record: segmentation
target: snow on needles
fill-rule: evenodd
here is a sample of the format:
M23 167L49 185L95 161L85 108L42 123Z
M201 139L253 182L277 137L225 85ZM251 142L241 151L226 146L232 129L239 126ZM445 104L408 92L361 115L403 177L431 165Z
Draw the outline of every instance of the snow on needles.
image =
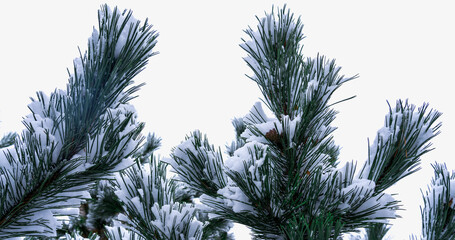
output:
M289 116L283 115L281 120L274 118L269 118L265 113L260 102L256 102L250 111L242 120L249 126L241 135L242 138L246 139L247 142L256 142L264 144L270 144L270 139L268 140L266 136L270 131L275 131L279 135L283 134L285 130L289 142L292 142L295 133L301 119L300 116L296 116L291 120Z
M86 99L84 94L90 94L90 90L100 93L100 89L86 89L89 87L102 88L102 84L85 85L91 81L106 81L96 77L97 71L83 64L97 64L103 61L112 61L102 57L107 54L113 54L115 58L121 58L123 52L131 57L118 61L133 70L125 73L131 74L124 82L128 84L132 83L130 78L138 72L128 61L139 59L139 65L151 56L156 36L145 23L143 28L139 28L139 22L131 16L131 11L119 14L116 8L113 12L106 5L99 13L101 37L96 29L89 40L88 53L74 60L74 75L70 76L68 87L69 93L58 89L49 96L41 92L37 94L37 100L33 99L29 106L31 113L22 120L26 128L14 146L5 150L0 158L0 187L4 196L1 204L3 209L12 209L16 206L20 206L15 213L22 219L17 221L13 217L11 223L7 222L0 231L0 238L7 236L3 233L13 230L17 232L26 231L45 232L54 237L57 226L54 215L77 214L77 207L83 199L90 197L87 191L90 177L94 180L102 176L85 170L97 165L93 169L107 174L126 168L133 164L131 156L138 146L140 139L138 135L144 124L137 122L136 110L127 103L128 96L110 101L107 111L103 114L91 109L84 109L88 104L75 106L80 103L77 98ZM112 87L112 92L106 94L121 92L120 95L134 90L127 90L117 85ZM87 122L81 122L80 116L89 116ZM113 49L99 49L100 45L107 47L112 46ZM81 179L75 178L79 174L87 174ZM92 102L98 107L105 102ZM128 49L145 51L124 51L127 45ZM94 78L86 79L85 73ZM114 25L115 30L112 30L110 23ZM73 207L73 209L62 209L65 207ZM73 112L76 118L71 118ZM9 220L8 216L2 220Z
M424 207L420 209L422 214L423 238L421 239L447 239L448 234L454 234L450 227L454 220L452 215L455 208L454 200L455 196L455 171L449 172L445 164L436 163L432 164L435 174L430 183L424 197Z
M389 194L383 193L379 194L375 194L375 184L373 181L366 179L354 179L351 184L341 189L341 194L344 200L343 203L338 207L341 209L349 209L354 213L359 214L363 214L363 212L370 212L370 214L366 215L365 218L372 222L380 222L387 223L387 219L396 218L395 209L388 207L396 200Z
M178 178L184 178L184 182L190 183L194 182L195 186L199 184L193 181L209 181L213 183L218 187L223 187L225 180L224 175L220 174L222 167L222 159L220 154L209 144L207 139L200 131L196 130L184 141L173 150L172 157L164 160L172 166L179 173Z
M202 223L195 219L196 208L191 204L181 204L173 202L170 191L167 186L166 179L164 179L157 173L158 169L156 164L146 163L138 168L136 167L129 169L125 172L116 174L116 178L120 188L114 192L124 204L124 212L120 214L114 222L116 226L124 228L134 232L140 227L136 226L138 222L145 222L150 233L159 233L161 239L200 239L200 234L202 230Z
M430 208L437 205L440 200L442 204L448 204L453 209L455 209L455 171L449 172L445 164L436 164L432 166L435 168L435 175L432 180L428 188L427 194L428 202L432 204L430 204ZM448 198L445 197L448 196Z
M137 120L137 113L133 105L127 104L120 104L115 108L109 108L106 113L102 116L103 122L108 122L109 124L104 126L94 137L90 138L87 144L87 148L83 151L86 153L88 163L92 163L108 155L122 160L112 171L117 171L131 166L134 162L131 157L131 153L134 152L140 141L140 138L132 138L132 136L140 126L140 124ZM104 136L112 129L118 129L116 136L119 140L118 145L119 147L110 151L106 151L99 147L104 145L107 136Z
M255 73L259 73L261 68L268 68L273 64L273 60L266 57L269 51L279 48L284 51L285 45L298 47L297 44L303 36L300 34L303 27L299 20L297 23L290 20L294 17L290 12L283 9L277 15L272 12L272 14L268 14L260 20L260 24L256 31L250 28L245 31L252 40L244 41L240 46L251 54L250 56L243 58Z
M220 194L224 197L222 201L228 207L232 208L233 211L237 213L240 212L247 211L253 213L256 211L252 205L252 203L242 190L238 187L233 185L229 185L224 188L219 190L218 189L218 194ZM204 202L204 198L202 196L200 201ZM207 200L208 203L210 203L210 200Z
M418 159L419 156L427 150L429 146L428 141L440 132L437 131L441 124L433 125L435 120L441 115L438 112L431 110L427 113L426 112L428 105L426 104L416 110L415 105L409 104L407 102L397 101L396 107L393 109L391 108L389 113L386 115L384 127L380 128L377 133L376 137L369 149L369 155L364 168L361 173L363 178L367 178L367 177L371 170L370 169L374 161L382 161L386 160L384 156L386 149L394 146L394 144L399 146L398 151L404 151L404 157L411 159ZM408 170L402 174L404 175L408 174Z
M115 8L114 12L109 8L111 7L106 6L106 11L100 11L101 18L110 19L116 23L116 27L118 32L118 37L115 48L114 55L117 58L120 54L121 51L126 44L128 39L130 39L129 33L130 34L131 33L130 29L136 24L138 23L138 20L134 18L131 14L131 12L126 13L128 12L125 11L121 14L119 14L115 11L119 11ZM114 18L110 17L114 14L118 14L116 18Z
M100 16L112 20L116 27L116 35L117 37L114 43L115 43L114 57L118 58L122 52L125 46L132 44L136 40L142 38L143 31L139 27L140 21L134 18L131 11L123 11L120 15L116 7L113 12L107 5L105 11L99 11ZM142 47L142 42L141 42L134 46L127 46L134 48ZM113 15L117 16L112 18L109 17ZM135 28L138 31L134 31ZM156 42L156 40L153 41Z
M56 106L61 99L65 97L66 93L60 90L61 91L56 91L49 97L42 92L38 92L37 95L38 99L36 100L32 98L32 102L28 106L31 112L31 113L24 118L23 122L27 129L24 130L24 134L30 134L30 138L36 139L37 143L41 148L43 155L52 154L51 162L55 163L62 147L63 140L58 132L64 129L64 121L59 121L57 125L55 121L63 117L62 110L57 110ZM34 159L37 160L42 160L42 156ZM27 147L22 144L23 149Z
M203 224L193 218L195 214L196 209L192 206L184 204L176 203L165 205L161 207L156 203L152 208L152 212L156 220L152 221L152 224L164 235L166 239L197 240L202 238L200 232L202 228Z

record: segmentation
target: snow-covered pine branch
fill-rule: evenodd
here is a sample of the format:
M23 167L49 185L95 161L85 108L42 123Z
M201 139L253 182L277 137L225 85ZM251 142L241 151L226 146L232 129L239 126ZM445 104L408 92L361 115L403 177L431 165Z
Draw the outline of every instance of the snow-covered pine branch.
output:
M455 172L450 173L447 169L446 165L435 163L433 166L435 175L432 180L425 194L422 191L424 203L423 209L421 206L422 224L422 235L423 239L428 240L451 239L455 238L455 206L454 202L455 194Z
M419 170L420 157L430 150L430 140L440 132L438 130L442 124L435 122L442 114L432 109L428 110L428 103L417 109L414 105L398 100L394 109L389 106L389 113L385 118L385 126L378 131L377 136L373 143L369 148L369 156L360 173L360 178L370 179L376 182L376 191L381 192L394 184L401 179Z
M178 186L173 180L166 178L166 170L167 164L163 162L158 162L155 158L141 166L135 165L121 172L116 174L118 189L116 193L123 204L124 210L115 221L117 226L126 229L124 230L132 233L127 235L136 235L141 239L174 239L189 240L201 239L203 225L195 217L198 211L193 204L186 204L177 201L175 193L178 192ZM115 231L122 231L109 228L112 239L126 239L124 238L118 238L118 234L114 234Z
M216 149L209 142L206 136L203 136L200 131L195 131L189 136L187 136L185 141L173 149L170 159L164 160L172 166L177 175L177 179L186 185L193 193L193 198L198 198L202 195L206 195L214 197L218 195L218 191L226 186L227 176L223 168L223 157L221 151ZM205 222L203 230L203 239L233 239L232 234L228 234L229 230L232 226L231 221L222 218L210 219L206 209L203 207L199 209L198 219Z
M227 219L248 226L257 239L335 239L345 233L355 232L360 228L372 228L369 234L384 235L386 220L395 218L400 203L384 190L414 171L420 156L428 151L429 141L437 132L440 125L436 122L440 114L432 110L427 112L428 104L415 111L415 106L398 101L397 106L386 118L386 127L379 132L379 137L370 149L370 157L359 174L354 162L337 169L339 149L334 143L332 133L337 128L330 126L337 113L328 102L333 93L344 83L355 78L340 76L340 68L323 56L308 59L302 55L303 24L284 7L260 19L257 29L248 28L245 32L249 38L240 45L249 55L244 59L254 74L248 77L256 82L263 95L262 100L274 115L268 117L260 103L256 103L248 114L243 119L234 119L233 123L237 133L236 139L227 151L229 155L221 166L222 157L215 150L195 141L200 133L190 137L175 149L171 164L179 175L179 179L198 191L202 192L200 199L211 214L212 219ZM217 184L221 178L224 184Z
M66 90L57 90L49 95L39 92L28 108L32 111L23 121L26 128L13 146L4 150L0 157L0 239L27 236L51 237L56 235L56 230L61 224L55 217L78 214L78 208L81 201L88 196L88 188L95 180L108 177L112 173L130 166L133 162L131 158L142 139L139 134L144 124L137 122L134 108L128 103L142 84L134 85L132 80L146 65L156 43L157 34L145 20L143 24L133 18L130 11L121 13L116 7L113 11L105 5L98 13L99 31L95 29L88 43L88 50L74 61L73 71L70 75Z
M266 104L279 119L283 114L293 119L298 113L303 114L303 119L313 118L312 114L320 113L326 107L328 100L334 91L344 83L357 77L346 78L338 75L340 68L335 66L335 61L327 61L322 55L315 58L305 58L302 53L303 49L301 42L304 38L303 31L303 25L300 19L295 20L294 15L284 7L275 14L273 10L262 19L258 19L259 23L256 31L249 27L245 32L250 39L242 39L241 48L247 52L248 56L243 59L251 69L254 75L248 77L256 82L262 92ZM303 106L312 106L307 109Z
M17 136L17 134L15 133L9 133L5 135L0 139L0 149L3 148L8 147L14 144L15 140Z
M216 150L213 145L211 145L206 137L199 131L194 131L187 139L174 149L172 155L172 159L165 159L173 168L181 180L194 190L199 192L215 196L217 191L225 186L226 186L226 177L222 169L223 161L221 152Z

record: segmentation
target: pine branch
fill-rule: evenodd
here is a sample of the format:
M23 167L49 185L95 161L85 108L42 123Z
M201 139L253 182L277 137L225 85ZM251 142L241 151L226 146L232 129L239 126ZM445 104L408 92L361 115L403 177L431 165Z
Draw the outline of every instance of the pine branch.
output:
M142 25L131 17L131 12L120 14L116 8L112 12L106 5L99 12L99 33L95 30L89 41L88 51L74 62L74 73L70 75L67 91L55 91L48 97L40 92L29 106L31 114L24 119L25 130L13 148L2 154L0 173L2 180L0 186L0 237L5 238L25 236L53 236L58 225L53 216L63 214L77 214L77 207L82 199L86 197L86 188L96 180L108 177L110 173L129 165L128 160L136 150L141 140L139 134L143 127L143 123L137 123L134 109L127 104L142 84L130 87L132 78L140 72L153 54L152 50L155 45L156 34L147 23ZM64 208L74 208L74 213L60 210Z
M0 149L3 148L8 147L14 144L15 140L17 136L17 134L15 133L9 133L5 135L0 139Z
M138 151L135 157L136 158L142 163L146 163L148 159L152 156L153 152L157 150L161 145L161 138L149 133L146 139L146 140L145 144L141 147L140 151Z
M96 183L95 187L90 191L91 199L87 199L85 203L81 204L79 214L79 216L71 219L70 227L68 230L69 234L75 232L84 237L87 237L91 234L98 235L100 240L107 240L105 227L112 225L113 220L123 209L123 208L118 198L115 194L112 184L104 180Z
M242 147L245 143L244 139L241 138L241 134L246 130L246 126L242 118L234 118L232 122L233 125L236 133L236 140L232 142L230 146L226 146L226 152L229 156L233 156L234 152L238 149Z
M299 94L298 92L301 79L296 77L302 74L302 65L301 48L298 43L303 39L302 30L303 26L299 19L294 23L293 16L283 8L278 14L278 21L275 20L275 15L272 8L272 13L261 19L258 18L259 23L257 32L250 28L244 32L251 38L251 41L246 41L242 39L244 43L240 45L249 55L245 60L249 67L253 70L254 76L250 78L258 84L265 98L264 100L269 108L276 114L278 119L281 115L290 115L293 119L293 112L297 105Z
M423 209L421 206L422 224L423 239L434 240L451 239L455 238L455 218L454 201L455 195L453 189L455 185L455 172L449 173L445 164L436 164L432 165L435 174L425 194L422 192L424 203Z
M106 233L108 237L108 239L115 240L124 240L128 239L129 240L146 240L140 236L139 236L133 232L127 231L125 228L121 227L107 227L108 231Z
M336 169L339 149L334 143L331 135L335 128L330 126L335 117L336 113L328 103L334 91L344 83L352 79L339 75L340 69L333 61L328 61L322 56L318 56L314 59L303 57L300 41L303 37L300 19L295 20L290 12L283 8L275 15L273 11L260 21L256 32L250 28L244 32L252 39L244 40L241 46L249 55L244 59L255 75L249 77L257 83L263 94L263 100L273 113L275 117L267 117L260 103L255 104L248 115L241 120L243 132L237 134L237 140L228 152L230 156L225 162L225 173L228 177L225 186L217 190L217 195L205 194L201 196L201 201L211 208L217 219L228 219L249 226L257 239L292 239L299 234L301 239L327 239L336 238L339 234L355 231L359 228L369 226L371 222L380 222L396 217L394 210L398 208L398 203L388 194L375 192L376 183L366 179L358 179L355 175L355 164L347 164L343 169ZM200 160L197 156L186 161L194 165ZM189 170L179 172L187 178L192 174Z
M376 191L381 192L403 178L419 170L420 158L421 156L431 150L429 141L435 136L439 134L441 123L437 123L437 120L442 114L430 108L427 114L428 104L425 104L416 111L414 105L411 105L407 102L397 101L396 108L392 109L389 105L389 113L386 117L385 122L385 126L378 131L377 137L374 142L369 148L369 156L367 161L363 167L360 174L362 178L373 180L376 184Z
M305 58L302 53L303 46L301 42L304 37L302 32L303 26L300 19L295 20L293 15L285 6L275 15L273 11L264 18L258 19L259 23L256 32L251 27L244 31L252 40L243 40L243 44L239 45L249 54L244 59L255 75L248 77L257 83L264 97L264 101L279 120L282 115L287 115L292 120L298 113L302 112L302 119L313 120L315 114L327 107L327 102L334 91L343 83L356 78L356 76L349 78L338 76L340 68L335 66L334 61L328 62L323 56L319 56L315 59Z
M374 226L375 236L382 234L380 226L397 217L396 211L400 206L393 196L383 191L394 183L415 171L421 155L429 151L429 140L437 134L440 126L436 122L440 114L432 109L428 113L426 104L415 112L415 106L399 101L396 108L386 118L386 126L379 131L378 138L370 148L369 159L362 169L360 175L356 174L356 164L350 162L341 168L337 168L338 163L339 147L334 144L332 133L336 128L331 126L337 112L331 108L335 104L348 100L348 98L329 104L330 97L342 84L357 77L344 77L335 63L319 55L315 58L305 58L302 53L303 26L299 17L296 21L293 15L286 7L259 20L257 31L250 28L245 31L249 38L240 45L249 55L244 59L254 74L248 77L257 83L263 95L262 101L273 112L273 117L267 116L260 103L255 104L249 113L244 118L233 121L236 132L236 139L227 150L228 156L222 167L222 157L196 132L174 150L173 159L169 161L181 179L194 190L202 192L200 199L212 214L214 220L228 219L247 226L252 230L255 239L333 239L343 234Z
M366 239L369 240L385 240L385 236L390 229L390 228L387 224L381 223L373 223L369 226L371 227L366 228Z
M230 220L222 219L211 219L209 218L207 213L204 213L200 211L199 214L198 219L203 222L206 222L205 226L204 224L202 239L221 240L233 240L235 239L232 233L229 233L229 232L233 226L233 224ZM201 216L202 214L206 215L202 218Z
M106 231L107 232L106 226L113 226L113 220L119 213L123 211L123 207L120 201L114 191L114 187L116 184L109 181L102 180L97 182L94 188L90 190L91 199L87 199L86 203L81 204L79 216L72 218L69 227L62 229L62 231L71 233L75 232L84 237L88 237L91 234L95 233L99 236L100 240L107 239ZM153 153L160 145L161 138L159 138L149 133L147 140L134 155L135 160L143 164L148 162L150 158L153 159Z
M289 221L289 223L282 231L284 232L286 239L304 239L321 240L325 240L338 239L341 235L341 231L343 226L342 221L329 214L327 215L320 215L313 219L307 219L313 217L307 216L303 216L295 217Z
M127 169L117 174L118 190L115 192L124 205L123 210L116 221L122 227L142 238L147 239L200 239L202 232L202 223L195 219L197 211L192 204L188 204L176 202L174 194L177 186L173 181L166 178L166 169L167 165L163 162L158 162L154 159L149 163L147 163L142 166L137 165Z
M214 196L217 196L217 191L226 185L226 177L222 168L223 159L220 150L216 151L213 145L211 145L206 137L202 135L199 131L195 131L183 142L173 150L172 159L168 159L166 160L173 168L178 175L181 181L185 183L195 191Z
M284 7L277 15L271 14L260 20L257 33L250 28L245 32L253 39L241 45L249 55L245 60L255 74L251 79L257 82L264 96L264 101L277 118L270 118L266 116L260 104L256 104L243 121L246 127L240 135L246 143L236 150L226 161L228 185L219 191L218 199L208 196L201 199L214 209L216 214L251 227L258 238L273 238L282 234L281 227L298 210L311 208L307 203L298 199L308 199L309 193L314 194L312 199L317 199L320 192L315 184L327 185L328 179L315 181L318 174L323 172L334 166L338 151L330 136L334 129L328 125L334 120L335 111L328 109L327 103L334 90L349 79L338 76L339 68L335 67L334 62L327 62L324 57L319 57L315 60L306 59L302 56L299 42L304 38L301 32L302 26L299 19L295 22L292 15ZM333 192L338 189L331 188L325 190Z

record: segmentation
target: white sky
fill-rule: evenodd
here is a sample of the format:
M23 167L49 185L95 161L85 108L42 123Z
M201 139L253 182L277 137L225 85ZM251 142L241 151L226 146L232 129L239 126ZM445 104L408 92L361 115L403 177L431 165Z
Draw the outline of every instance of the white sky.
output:
M455 47L455 16L449 1L435 1L431 4L420 1L383 1L372 4L365 1L285 1L296 15L301 15L304 25L306 56L315 56L318 52L336 61L346 75L360 74L360 78L345 85L335 94L334 100L357 95L354 99L338 106L339 114L335 124L339 128L335 134L335 140L342 148L341 159L364 161L367 155L367 138L373 139L378 128L382 127L387 108L386 99L394 105L396 98L408 99L419 106L424 102L444 113L442 132L433 142L436 149L423 158L422 170L397 184L390 192L397 192L407 211L402 211L403 220L395 220L391 233L394 239L407 239L410 233L420 234L420 188L426 188L433 173L430 164L435 161L446 162L450 169L455 169L450 148L455 134L455 98L452 88ZM212 143L222 147L233 139L234 135L231 118L244 116L261 95L255 83L245 77L249 70L242 59L245 55L238 45L246 27L256 25L255 15L262 17L265 11L271 11L272 5L283 6L283 1L258 1L251 1L162 1L107 1L110 6L132 9L137 20L148 18L160 35L156 49L160 54L151 58L148 67L136 78L136 82L147 82L134 103L142 121L146 122L146 131L153 132L164 139L160 154L165 156L193 130L198 129L207 134ZM0 2L0 25L1 29L0 46L0 134L22 130L21 119L28 113L26 105L39 89L49 94L54 88L64 88L67 81L67 68L72 66L72 60L78 56L77 45L85 52L87 40L97 22L97 12L102 1L68 2L31 1L23 2ZM246 239L244 230L236 228L237 239Z

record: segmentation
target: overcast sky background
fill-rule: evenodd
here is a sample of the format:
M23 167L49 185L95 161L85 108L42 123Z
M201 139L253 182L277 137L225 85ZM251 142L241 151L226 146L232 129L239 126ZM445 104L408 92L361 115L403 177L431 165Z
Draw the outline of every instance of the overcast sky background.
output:
M383 126L384 116L388 110L386 99L394 105L397 99L407 99L418 106L427 101L431 107L443 112L441 134L432 142L435 150L423 157L422 170L403 180L388 191L397 193L407 211L400 211L404 219L395 221L390 234L395 239L408 239L409 233L420 234L421 224L419 206L422 202L420 188L426 188L433 174L430 164L435 161L447 163L449 169L455 169L453 149L455 130L455 95L453 91L453 70L455 63L455 15L449 1L425 1L384 1L373 3L362 1L257 1L106 1L110 5L133 10L135 18L142 20L148 18L160 35L155 49L161 53L151 58L148 66L136 79L137 83L146 82L134 103L141 121L146 122L146 132L154 132L163 139L163 146L159 152L163 156L168 156L172 148L180 143L188 133L196 129L206 133L213 144L222 148L235 137L231 121L235 117L243 117L261 96L255 83L244 76L250 72L242 58L245 54L238 45L245 36L242 30L249 26L256 26L255 14L261 17L272 9L272 5L281 6L285 3L304 22L305 54L313 57L319 53L336 60L345 75L359 74L359 78L340 88L332 100L337 100L354 95L358 97L335 107L340 111L334 125L340 128L335 133L335 141L342 147L341 159L347 161L354 160L362 162L367 158L367 138L374 139L377 130ZM72 68L72 60L78 56L77 45L84 51L93 26L97 26L97 10L104 1L27 1L0 2L0 64L0 135L12 131L20 132L23 127L20 120L28 113L27 104L38 89L48 94L56 88L65 88L68 76L66 68ZM236 230L237 239L246 239L244 230Z

